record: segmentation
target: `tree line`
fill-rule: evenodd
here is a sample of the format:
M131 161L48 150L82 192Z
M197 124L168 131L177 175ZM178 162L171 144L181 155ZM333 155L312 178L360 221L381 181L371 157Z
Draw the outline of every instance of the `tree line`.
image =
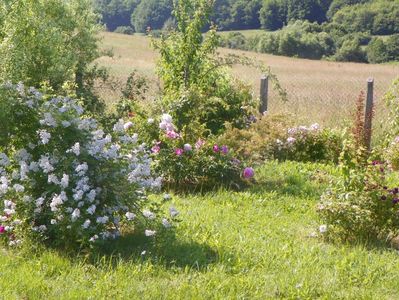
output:
M222 46L282 55L295 56L316 59L326 58L343 61L353 61L379 63L399 59L397 48L399 39L394 35L399 34L399 2L394 0L245 0L208 0L214 4L211 22L217 25L219 31L224 31L254 29L265 29L264 33L259 34L255 37L248 38L238 33L233 33L222 39ZM108 30L124 33L145 32L150 29L154 32L164 29L169 29L175 27L175 21L172 16L173 0L95 0L95 8L100 14Z
M256 29L276 30L280 29L292 21L299 20L306 20L319 23L330 22L339 23L357 32L368 31L377 34L391 34L398 31L398 16L397 1L392 0L271 0L209 0L214 2L214 10L211 20L218 26L219 30L233 30ZM173 0L94 0L95 9L102 15L102 19L108 30L113 31L121 26L129 26L137 32L145 32L149 26L154 30L161 29L168 20L172 18Z

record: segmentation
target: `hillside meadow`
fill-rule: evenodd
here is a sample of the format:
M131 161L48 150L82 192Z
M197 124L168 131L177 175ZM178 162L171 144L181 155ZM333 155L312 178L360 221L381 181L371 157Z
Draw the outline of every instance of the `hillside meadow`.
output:
M366 91L366 80L371 77L375 79L375 88L377 132L379 120L383 120L386 114L383 102L383 97L392 82L399 74L399 65L395 64L381 65L320 61L283 57L264 54L226 49L220 49L220 55L231 53L246 56L257 60L271 67L271 71L276 74L282 86L288 92L288 103L283 103L271 88L270 95L270 113L290 113L295 115L301 123L318 122L323 125L334 127L338 125L343 125L350 118L355 106L355 101L362 90ZM97 61L100 65L108 67L112 75L119 80L126 80L128 74L135 69L147 77L151 83L152 91L151 95L155 96L160 84L155 73L157 55L150 45L150 39L142 35L136 35L132 36L112 33L103 33L102 48L113 50L114 57L102 57ZM233 75L252 86L254 95L258 98L261 73L257 70L250 67L237 65L233 69ZM103 94L108 101L116 100L118 95L107 90ZM337 119L341 120L338 124Z

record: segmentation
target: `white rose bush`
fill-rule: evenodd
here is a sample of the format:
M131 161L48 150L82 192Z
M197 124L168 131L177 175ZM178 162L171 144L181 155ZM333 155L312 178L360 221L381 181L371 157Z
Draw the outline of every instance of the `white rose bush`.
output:
M42 241L54 246L72 245L89 246L100 241L117 238L124 227L139 228L149 237L158 234L158 228L170 228L174 214L168 218L162 217L159 205L146 197L146 190L159 190L161 186L161 178L153 178L151 170L151 158L144 145L139 144L131 122L119 121L113 128L112 132L104 132L93 118L86 115L84 110L78 102L67 97L49 97L32 88L27 89L22 85L5 84L0 87L1 122L0 146L0 240L11 246L22 244L25 239Z

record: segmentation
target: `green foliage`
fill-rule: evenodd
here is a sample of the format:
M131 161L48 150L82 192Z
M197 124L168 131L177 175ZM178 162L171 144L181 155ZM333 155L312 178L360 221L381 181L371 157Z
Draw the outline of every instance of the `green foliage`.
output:
M129 27L131 24L131 16L134 11L138 5L142 0L94 0L94 7L97 12L102 15L102 21L106 25L107 29L111 31L115 31L119 27Z
M151 147L155 170L158 175L162 176L165 187L179 190L206 189L211 189L222 186L236 188L240 187L244 181L240 178L243 170L243 164L234 157L234 151L227 147L219 146L211 136L206 140L202 138L204 130L204 126L198 123L183 127L182 131L178 131L176 127L172 122L172 117L168 114L163 114L161 118L149 118L145 112L139 110L133 117L134 122L137 124L136 129L139 134L141 140Z
M182 0L174 2L174 14L176 19L177 25L176 31L158 41L154 39L153 43L156 49L160 51L161 57L158 70L159 74L165 85L165 90L178 91L181 87L187 89L192 86L206 81L208 77L212 77L212 73L215 62L211 59L211 55L214 55L218 44L218 39L214 28L203 38L201 30L206 24L211 12L212 2L207 0L195 1Z
M328 19L332 19L332 18L335 14L338 11L346 6L355 5L357 4L370 2L370 0L333 0L330 5L326 15Z
M311 22L323 23L326 19L326 11L331 1L303 0L299 1L295 0L265 0L260 11L260 21L262 25L262 28L269 30L274 30L282 28L283 26L291 21L300 20L307 20Z
M385 96L385 103L388 108L389 116L387 120L388 125L386 134L386 142L387 144L393 140L397 136L399 136L399 79L396 79L392 84L391 88L390 88Z
M384 153L384 157L387 161L389 164L390 168L391 168L395 171L399 171L399 139L396 137L389 145L385 152Z
M382 147L387 149L383 151L383 156L392 166L396 171L398 168L398 141L397 137L399 136L399 79L396 79L393 83L391 87L385 96L385 103L388 109L389 115L386 121L387 124L385 132L385 139Z
M275 32L269 32L261 34L255 49L260 52L287 56L294 56L303 58L320 59L324 57L327 57L333 54L335 50L335 45L333 39L316 24L307 22L309 21L298 21L292 23L280 30Z
M228 36L222 37L220 39L220 46L229 48L234 49L246 50L246 47L247 41L245 37L242 33L238 32L232 32L227 35Z
M227 145L234 150L240 160L246 161L252 164L261 164L267 160L274 159L276 156L278 148L276 142L278 139L283 140L286 136L286 129L293 124L293 118L286 115L272 115L266 114L246 128L239 129L229 125L223 135L218 138L218 143Z
M252 164L260 164L267 160L276 159L282 161L287 160L309 162L338 163L339 157L342 150L343 138L343 134L339 131L328 129L321 129L317 123L309 127L302 126L294 127L294 117L287 115L265 115L260 118L245 129L239 129L229 126L225 133L218 138L219 143L223 143L234 149L237 154L239 159L250 162Z
M344 7L333 15L332 22L342 25L351 32L361 32L368 31L376 35L387 35L397 33L399 33L399 4L397 1L386 0L372 1L367 3Z
M376 1L364 0L253 0L214 0L212 10L209 15L211 23L207 20L201 29L203 31L215 24L219 30L238 30L263 28L272 31L282 29L273 36L269 33L245 39L237 33L232 33L221 39L221 45L225 47L282 55L316 59L327 58L331 60L365 62L375 63L396 60L397 55L389 55L386 59L383 54L378 54L382 48L380 41L369 48L369 62L363 48L359 49L355 41L359 41L361 46L367 46L371 39L371 35L390 35L398 33L399 8L398 3L392 0L380 0ZM175 20L172 13L172 0L155 1L125 0L96 0L96 7L103 15L104 20L111 14L113 19L105 22L110 24L124 19L126 11L132 11L132 23L137 25L139 32L146 32L151 28L153 37L161 37L161 28L165 33L175 29ZM397 53L397 42L394 48L393 52ZM313 23L309 32L309 25L303 25Z
M388 61L388 57L387 48L383 40L379 38L373 38L367 47L367 58L370 63L382 63Z
M336 61L343 61L362 62L366 62L366 55L365 51L361 48L360 40L358 39L348 39L343 42L342 46L338 49L335 55L334 55L332 59Z
M388 37L385 42L386 44L388 56L388 61L399 61L399 34L395 34Z
M133 35L135 32L133 28L129 26L119 26L113 31L116 33L126 34L129 35Z
M326 222L328 230L326 235L334 239L355 241L362 240L374 240L379 239L385 241L395 237L398 233L399 218L397 211L399 203L398 175L390 170L398 168L399 156L398 140L397 136L398 130L398 124L397 91L397 86L393 85L392 92L387 97L388 108L390 108L390 117L388 121L390 126L386 144L382 145L382 149L370 153L365 149L363 136L364 132L364 97L360 96L357 102L357 109L354 129L351 136L345 140L343 150L340 157L340 176L331 182L330 188L323 194L319 208L320 217ZM374 157L382 157L388 160L389 166L387 163L370 159Z
M10 5L8 1L0 3L0 11L6 12L3 18L3 25L0 29L0 80L17 82L22 81L29 86L39 87L45 82L56 91L60 91L65 82L74 82L76 94L80 97L85 95L89 101L97 102L96 106L101 106L90 89L94 77L104 77L104 71L90 66L95 59L99 57L98 43L98 17L93 11L89 0L79 1L75 0L66 2L61 0L39 1L15 1ZM89 103L88 108L93 108Z
M175 9L174 13L177 25L176 30L158 40L154 40L154 45L161 55L158 65L158 73L164 85L162 101L162 108L171 112L175 119L179 130L190 124L205 124L207 130L215 134L223 131L225 122L233 122L237 126L244 126L252 108L252 98L249 87L232 78L228 73L223 65L223 60L216 56L216 51L218 44L218 37L213 27L204 37L201 31L208 21L211 11L213 1L209 0L194 1L190 0L175 1Z
M355 241L362 240L372 240L379 239L386 240L395 236L398 234L399 219L397 212L398 200L398 193L399 189L390 183L386 173L387 167L383 164L375 162L364 167L356 165L349 168L350 172L341 179L335 180L330 187L322 197L319 205L318 210L323 221L327 226L327 236L334 239Z
M166 21L170 18L171 13L172 9L172 0L148 0L142 1L140 3L134 11L131 17L131 23L134 27L135 31L138 32L145 33L149 28L152 30L161 29Z
M226 148L226 154L221 151L222 146L212 143L213 140L203 141L204 145L200 146L192 147L192 150L185 150L188 146L194 145L194 143L189 144L184 136L176 140L162 136L158 145L162 149L156 154L155 161L155 168L164 180L164 184L170 188L175 188L185 190L202 189L212 189L223 186L231 188L239 188L242 184L241 174L243 170L243 166L239 161L234 159L234 155L232 150ZM179 150L183 150L183 155L176 154ZM199 145L202 141L198 140L196 144Z
M301 126L288 129L287 134L283 140L277 140L276 145L277 151L274 157L280 160L290 160L306 162L320 162L337 164L339 160L339 157L343 147L343 135L340 131L332 130L327 128L321 129L318 124L314 124L309 127Z
M282 1L276 0L267 0L269 1L264 1L263 5L259 13L260 15L260 21L263 29L270 30L276 30L282 28L286 23L286 7Z
M259 11L261 7L262 0L215 0L214 11L211 20L218 26L219 30L252 29L256 29L260 27L259 15Z
M31 242L40 242L50 246L75 251L81 247L88 249L98 240L102 240L119 237L121 228L134 219L136 228L149 227L156 215L146 220L143 209L150 209L154 212L159 213L157 203L148 201L143 192L150 188L160 188L160 179L151 178L150 160L144 149L136 144L135 138L131 136L131 124L120 121L114 126L114 130L105 134L102 128L97 127L97 121L84 115L85 111L78 102L69 98L44 94L33 88L26 89L22 84L15 85L7 84L0 87L0 102L2 107L9 107L10 116L1 120L1 127L7 132L0 137L1 196L0 231L0 240L10 246Z

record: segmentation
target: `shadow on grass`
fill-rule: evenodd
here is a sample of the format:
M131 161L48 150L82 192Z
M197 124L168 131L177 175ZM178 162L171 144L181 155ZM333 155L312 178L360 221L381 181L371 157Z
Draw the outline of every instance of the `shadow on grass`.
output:
M121 262L149 262L163 266L167 268L178 267L187 267L196 269L200 271L205 270L208 265L216 262L218 258L217 254L212 248L205 244L200 244L194 241L184 242L178 240L174 237L170 236L165 237L161 240L155 240L140 234L127 234L114 241L105 242L92 252L86 255L86 261L91 264L98 265L107 262L107 265L115 267Z

